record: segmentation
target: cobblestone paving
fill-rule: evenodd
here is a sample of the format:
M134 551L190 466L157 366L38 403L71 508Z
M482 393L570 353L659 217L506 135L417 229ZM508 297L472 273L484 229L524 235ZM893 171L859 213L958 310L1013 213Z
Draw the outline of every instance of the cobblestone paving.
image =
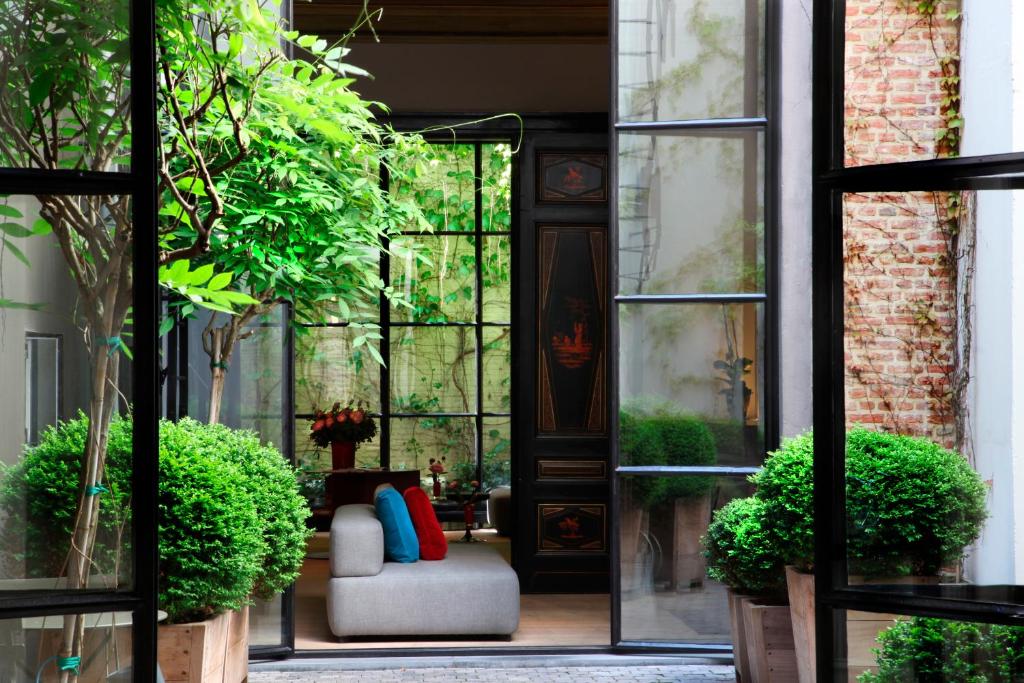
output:
M571 666L496 668L477 668L473 667L385 669L350 671L312 671L290 672L274 671L250 672L249 683L463 683L584 683L734 683L732 666L684 665L644 665L639 666L603 666L599 667Z

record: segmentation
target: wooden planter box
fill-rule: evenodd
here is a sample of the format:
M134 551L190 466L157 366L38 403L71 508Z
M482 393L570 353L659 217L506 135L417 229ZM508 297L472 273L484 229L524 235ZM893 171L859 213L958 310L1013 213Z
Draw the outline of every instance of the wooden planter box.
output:
M705 534L711 519L711 508L710 493L698 497L675 501L673 507L673 534L672 543L671 586L677 590L703 585L705 580L706 566L701 538Z
M797 658L799 683L816 683L814 598L815 592L813 574L804 573L791 566L786 568L786 573ZM847 610L847 654L849 683L855 683L858 676L867 671L877 671L877 660L872 650L878 647L877 640L879 633L892 626L895 621L907 618L897 614L874 613ZM938 577L917 577L877 578L876 583L893 584L921 584L938 583ZM862 578L850 576L849 584L864 583Z
M797 665L792 624L788 605L769 604L755 599L745 598L740 601L742 611L749 676L741 678L742 683L791 683L797 679Z
M735 593L732 589L728 589L728 602L734 657L734 666L738 683L747 683L751 680L749 663L748 650L744 625L742 605L744 601L750 601L751 597Z
M247 680L249 611L246 607L238 611L226 612L207 621L183 624L163 625L158 628L158 660L166 683L242 683Z

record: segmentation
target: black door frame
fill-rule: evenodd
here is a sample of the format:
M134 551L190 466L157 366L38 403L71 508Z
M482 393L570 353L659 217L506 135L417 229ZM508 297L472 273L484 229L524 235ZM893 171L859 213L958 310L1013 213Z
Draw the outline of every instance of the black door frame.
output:
M846 679L846 609L1015 625L1024 620L1024 586L848 586L845 490L845 387L844 342L843 194L851 192L890 192L1024 189L1024 152L844 167L845 31L845 0L815 0L813 8L813 232L812 236L813 334L813 381L815 556L817 678L822 683Z
M157 341L159 316L156 213L158 180L156 162L158 139L156 126L155 9L153 0L131 0L129 26L131 86L131 170L124 172L84 172L64 170L0 168L0 193L28 195L130 195L132 200L133 246L133 343L132 380L133 391L132 534L133 586L123 590L17 590L0 592L0 619L130 611L132 615L132 679L137 683L149 683L156 679L157 664L158 470L158 415L160 400Z

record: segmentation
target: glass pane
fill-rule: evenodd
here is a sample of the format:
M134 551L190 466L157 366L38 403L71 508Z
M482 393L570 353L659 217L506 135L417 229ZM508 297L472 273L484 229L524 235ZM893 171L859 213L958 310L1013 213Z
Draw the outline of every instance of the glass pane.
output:
M300 414L310 414L319 409L327 410L336 402L369 402L373 411L379 410L380 384L380 367L363 346L357 347L353 346L355 338L373 330L348 327L330 327L326 328L306 328L297 332L295 336L295 409Z
M724 137L672 134L623 134L619 136L618 212L619 228L619 291L624 294L756 292L764 290L763 185L764 166L763 137L753 131Z
M128 170L130 141L129 4L126 0L80 3L59 3L46 0L33 0L21 3L4 2L0 7L0 70L5 75L0 81L0 117L5 122L4 143L0 147L0 166L12 167L106 171Z
M945 584L971 587L1022 585L1017 558L1024 545L1018 502L1022 496L1015 436L1020 423L1012 406L1019 402L1016 362L1024 342L1020 327L1021 295L1012 284L1020 270L1021 191L987 191L974 193L925 192L852 194L844 196L846 465L848 557L851 584Z
M742 477L623 477L620 492L620 586L622 638L629 641L710 643L731 643L727 586L708 577L702 537L706 534L713 512L732 500L749 495L753 489Z
M391 329L390 395L392 412L452 412L459 413L476 412L476 390L475 333L472 327L456 327L438 328L411 327Z
M482 149L482 231L511 231L511 164L512 150L510 144L483 144Z
M55 683L61 677L55 662L61 647L64 615L0 620L0 679L6 683ZM132 659L132 612L117 612L79 615L84 624L84 636L79 681L129 681Z
M447 473L444 478L448 481L467 477L476 478L475 437L473 418L451 417L431 418L391 418L391 470L419 470L422 474L421 479L426 487L429 481L429 459L444 459L444 465Z
M511 484L511 418L483 418L483 464L482 483L485 489Z
M391 320L395 322L462 322L476 320L476 256L474 238L460 235L443 235L396 239L392 246L391 269L391 285L405 303L391 302Z
M928 3L889 6L865 4L846 13L845 78L845 164L849 166L1021 151L1024 145L1014 127L1020 118L1022 104L1014 94L1015 74L1019 68L1021 34L1007 17L1006 10L993 3Z
M622 465L695 465L756 466L762 461L764 444L764 390L763 307L759 305L676 304L672 305L622 305L619 310L619 370L621 417L620 452Z
M511 355L511 327L484 327L483 332L483 412L502 413L511 411L511 388L512 378Z
M722 2L705 2L701 0L683 0L669 4L647 2L643 0L621 0L618 4L618 40L616 61L618 76L618 119L624 121L675 120L756 116L764 111L763 3L756 0L730 0Z
M473 231L475 227L475 181L475 154L473 145L458 144L454 145L437 144L430 145L431 153L427 160L418 159L404 165L405 178L393 178L392 190L399 198L413 202L421 208L428 223L434 231ZM408 226L414 230L418 226Z
M944 683L958 681L1010 682L1020 680L1024 673L1024 627L996 625L890 614L878 614L850 611L847 615L847 648L849 681L869 671L871 676L859 679L871 683L879 683L928 680Z
M306 476L308 489L303 492L312 501L320 494L322 487L316 480L322 480L322 474L331 469L332 458L330 448L318 448L310 438L311 420L297 417L295 425L295 449L296 465ZM357 444L355 459L357 468L377 468L381 466L379 440L380 418L374 417L378 426L378 435L371 441Z
M132 397L131 364L126 352L134 342L130 321L118 320L107 326L88 282L115 260L123 265L113 276L131 282L130 240L121 248L110 239L115 228L130 237L130 200L125 197L42 197L0 196L0 327L0 372L6 392L0 434L5 445L0 460L0 590L62 588L128 588L132 587L131 528L132 427L127 415ZM80 290L60 247L58 237L78 246L76 252L91 255L74 263L86 282ZM75 524L80 499L98 514L94 541L91 548L86 525ZM89 402L96 382L113 410L112 422ZM108 437L105 448L87 445L91 414ZM124 310L132 306L132 288L127 284L110 290ZM83 464L88 462L95 471L83 482Z
M483 237L482 252L483 302L483 322L510 322L512 318L511 311L511 237Z

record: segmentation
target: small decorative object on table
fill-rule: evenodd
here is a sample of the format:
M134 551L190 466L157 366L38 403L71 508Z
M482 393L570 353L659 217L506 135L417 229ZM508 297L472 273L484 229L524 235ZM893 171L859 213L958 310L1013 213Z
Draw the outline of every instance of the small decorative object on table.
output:
M480 481L461 482L457 480L453 480L448 483L448 498L454 500L462 507L465 524L465 532L463 536L452 542L462 542L469 543L482 541L480 539L473 537L471 532L475 521L475 503L488 499L488 493L481 491Z
M355 467L355 450L358 443L369 441L376 435L376 424L361 400L353 409L351 402L344 408L337 401L329 411L316 410L312 421L310 438L320 449L330 445L332 454L332 470L351 469Z
M440 475L447 472L444 468L445 458L443 455L440 459L430 458L429 463L429 470L432 481L432 496L434 500L440 500L442 497L442 488L440 479Z

